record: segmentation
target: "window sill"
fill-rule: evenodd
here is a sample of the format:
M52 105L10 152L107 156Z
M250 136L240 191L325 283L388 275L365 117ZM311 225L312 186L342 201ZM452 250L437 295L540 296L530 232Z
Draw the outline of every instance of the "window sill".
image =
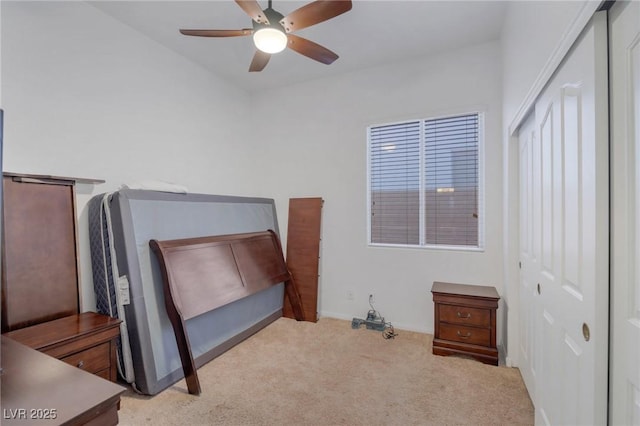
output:
M435 251L448 251L471 252L476 252L481 253L485 252L485 248L483 247L450 246L442 245L412 245L396 244L374 243L368 243L368 247L373 248L396 248L413 249Z

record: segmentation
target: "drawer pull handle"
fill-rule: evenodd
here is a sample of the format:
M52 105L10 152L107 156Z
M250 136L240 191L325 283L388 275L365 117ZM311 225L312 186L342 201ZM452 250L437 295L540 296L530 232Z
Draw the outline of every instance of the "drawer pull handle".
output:
M464 339L471 337L471 332L467 332L464 336L460 331L459 329L457 332L457 335L461 338L466 338Z
M457 313L457 317L463 319L467 319L471 318L471 313L467 313L464 317L462 313L458 311Z
M78 368L83 368L84 366L84 361L82 360L80 360L77 365Z

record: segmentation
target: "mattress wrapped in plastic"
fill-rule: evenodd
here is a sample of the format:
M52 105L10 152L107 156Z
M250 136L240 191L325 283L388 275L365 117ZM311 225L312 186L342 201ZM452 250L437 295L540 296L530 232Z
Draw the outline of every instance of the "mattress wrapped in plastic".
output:
M118 367L121 377L141 393L153 395L184 377L173 329L165 310L162 278L156 257L150 252L149 239L162 240L263 231L271 229L278 233L275 205L273 199L199 194L184 194L141 190L123 189L113 193L97 195L89 202L89 225L94 287L96 294L98 312L121 319L121 337L118 347ZM196 365L202 365L281 316L283 299L283 283L242 299L189 320L186 325Z

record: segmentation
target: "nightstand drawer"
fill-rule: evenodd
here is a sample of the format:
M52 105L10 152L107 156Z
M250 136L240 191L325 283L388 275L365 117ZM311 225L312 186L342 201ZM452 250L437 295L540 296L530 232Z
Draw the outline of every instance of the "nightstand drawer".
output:
M27 346L72 365L102 377L106 377L113 382L117 381L116 348L116 340L120 333L121 320L91 312L86 312L78 315L73 315L6 333L7 336Z
M489 329L483 328L465 327L465 326L442 323L440 325L440 338L446 340L485 346L490 346L491 338L491 334Z
M91 373L96 373L101 370L108 369L110 366L110 344L107 342L69 356L60 359L66 363L84 370Z
M491 311L488 309L482 309L451 305L441 304L439 311L439 320L450 323L472 325L482 327L490 327Z

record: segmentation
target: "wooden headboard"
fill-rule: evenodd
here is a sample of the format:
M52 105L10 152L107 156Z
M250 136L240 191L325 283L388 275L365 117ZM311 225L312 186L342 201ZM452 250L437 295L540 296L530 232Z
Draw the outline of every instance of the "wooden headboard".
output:
M287 297L293 301L295 318L302 321L304 317L299 295L292 277L285 263L279 239L272 230L262 232L159 241L153 239L148 243L156 255L162 272L166 309L173 326L188 388L190 394L200 394L201 391L185 325L185 321L280 283L284 281Z

